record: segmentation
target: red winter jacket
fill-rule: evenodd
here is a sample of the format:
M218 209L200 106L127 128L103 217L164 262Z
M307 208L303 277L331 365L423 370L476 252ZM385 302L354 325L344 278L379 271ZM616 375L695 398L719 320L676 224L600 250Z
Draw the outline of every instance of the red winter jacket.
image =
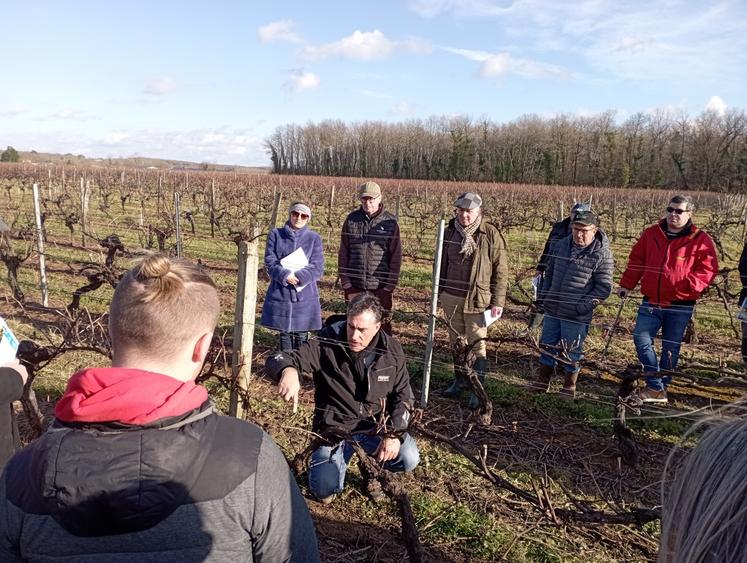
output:
M679 301L696 301L718 273L718 261L713 241L707 233L692 225L688 228L690 232L669 240L665 232L666 220L663 221L646 229L630 252L627 267L620 281L621 287L631 290L641 281L641 291L652 304L666 306Z

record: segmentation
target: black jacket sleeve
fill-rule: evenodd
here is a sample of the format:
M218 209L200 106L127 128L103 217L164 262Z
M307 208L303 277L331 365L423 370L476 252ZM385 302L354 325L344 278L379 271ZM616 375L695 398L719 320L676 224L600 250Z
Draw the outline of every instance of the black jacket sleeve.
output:
M739 275L741 280L742 288L739 299L739 305L742 306L747 295L747 242L745 242L740 258L738 266Z
M318 338L311 338L302 344L299 349L289 353L277 351L269 356L266 362L265 366L267 373L275 382L279 381L282 371L288 367L293 367L300 373L314 373L319 370L320 366L321 350Z
M410 416L414 406L414 397L410 383L410 378L406 363L406 358L401 346L397 343L392 342L389 346L396 359L396 381L394 386L387 398L387 403L389 412L394 430L405 430L409 427Z
M1 367L0 370L0 404L8 403L21 398L23 391L23 380L20 373L11 368Z
M540 272L545 272L551 257L551 247L554 242L565 237L569 234L570 218L567 218L554 224L545 243L542 254L537 265L536 270Z

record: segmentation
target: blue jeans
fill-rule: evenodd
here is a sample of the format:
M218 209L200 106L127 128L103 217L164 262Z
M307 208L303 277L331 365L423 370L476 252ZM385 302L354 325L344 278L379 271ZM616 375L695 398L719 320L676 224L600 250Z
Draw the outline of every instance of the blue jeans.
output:
M284 352L290 352L299 348L302 344L308 340L308 332L279 332L279 342L280 350Z
M693 305L671 305L666 307L651 305L645 298L639 307L633 338L639 360L647 374L646 379L647 387L660 392L671 382L671 375L660 376L660 372L671 372L676 371L682 339L693 312ZM653 344L654 338L661 328L662 345L661 358L658 362Z
M311 492L317 498L322 499L343 490L347 466L354 452L353 447L345 440L334 446L322 446L313 452L309 468L308 479ZM419 462L419 453L415 440L405 432L398 456L384 464L384 468L392 472L413 471ZM356 434L354 438L368 455L372 455L378 447L381 441L381 437L364 434Z
M554 318L544 315L543 328L540 340L540 346L543 351L539 359L540 363L549 366L555 366L556 362L552 355L559 356L561 351L558 347L563 341L565 347L568 351L568 357L574 364L563 364L563 369L568 373L577 373L580 369L579 363L583 356L583 343L588 333L589 327L588 323Z

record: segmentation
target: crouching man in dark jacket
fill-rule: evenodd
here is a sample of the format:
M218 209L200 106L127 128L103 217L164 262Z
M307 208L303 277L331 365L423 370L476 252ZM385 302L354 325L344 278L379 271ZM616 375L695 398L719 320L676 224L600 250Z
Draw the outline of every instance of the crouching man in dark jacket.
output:
M583 350L583 344L588 332L594 308L602 301L608 298L612 289L613 260L607 236L598 228L599 221L596 215L589 211L579 211L572 222L572 234L553 243L551 250L539 299L543 303L545 314L540 342L541 349L539 377L529 389L538 392L547 392L556 364L561 363L563 367L564 379L561 397L574 399Z
M313 452L309 469L309 486L314 496L323 502L331 502L335 495L343 490L347 465L355 450L348 440L356 441L365 452L391 471L412 471L419 463L419 453L413 438L407 433L413 401L404 352L398 340L380 330L383 313L379 300L371 294L363 293L352 298L348 304L347 318L324 327L317 337L303 344L298 350L288 353L279 352L269 358L266 366L269 374L279 382L278 391L285 400L297 405L300 387L299 372L312 373L315 386L315 409L312 431L324 437L345 435L349 440L333 439ZM369 480L369 494L378 501L382 494L377 482Z
M190 263L155 254L125 274L115 290L110 310L109 329L113 350L113 367L86 369L73 375L55 409L55 423L46 433L11 459L0 482L0 561L113 562L252 562L319 561L317 542L308 510L281 452L266 433L250 423L216 414L204 387L194 382L203 365L220 311L217 290L209 276Z

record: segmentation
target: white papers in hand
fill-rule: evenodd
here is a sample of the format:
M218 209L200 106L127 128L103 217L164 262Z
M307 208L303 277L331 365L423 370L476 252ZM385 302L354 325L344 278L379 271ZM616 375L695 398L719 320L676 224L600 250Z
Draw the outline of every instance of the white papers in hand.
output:
M308 259L302 248L297 248L295 251L280 260L281 267L291 271L294 274L309 264ZM306 284L302 285L299 284L294 287L298 293L306 287Z
M494 316L492 314L492 309L488 308L483 314L485 327L489 327L492 324L497 320L501 318L502 314L502 310L500 310L498 314Z
M6 363L15 359L19 343L13 332L11 330L4 319L0 316L0 363Z

